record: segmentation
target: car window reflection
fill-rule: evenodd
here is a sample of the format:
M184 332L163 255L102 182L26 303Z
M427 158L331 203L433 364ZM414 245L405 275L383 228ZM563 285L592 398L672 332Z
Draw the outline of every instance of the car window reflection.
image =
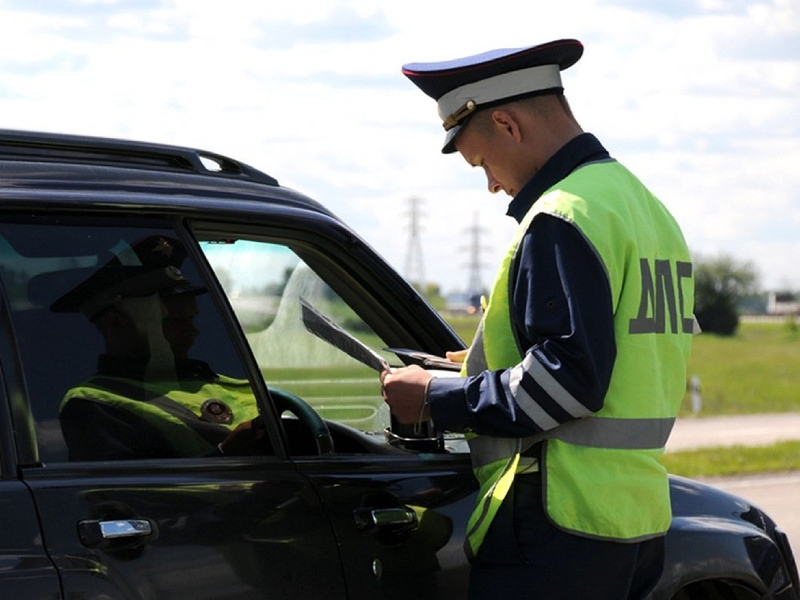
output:
M84 223L67 227L69 219L51 225L9 222L0 226L0 274L9 299L37 430L41 458L46 462L68 460L108 460L258 454L269 452L254 393L241 365L227 372L216 366L213 358L224 357L223 368L236 363L230 341L218 334L224 331L183 247L172 232L119 228L110 236L105 228L92 229ZM29 244L31 239L46 242L46 246Z

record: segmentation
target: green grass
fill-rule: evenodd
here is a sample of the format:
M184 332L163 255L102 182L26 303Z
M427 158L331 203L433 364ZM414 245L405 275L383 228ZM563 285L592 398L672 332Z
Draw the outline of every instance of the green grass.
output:
M690 477L725 476L800 470L800 441L788 441L762 447L747 447L743 446L719 447L669 453L662 456L661 461L670 473Z
M724 337L708 334L701 334L695 338L689 366L689 375L695 374L700 378L702 402L701 415L724 415L800 411L800 332L784 323L741 323L737 336ZM682 405L682 415L692 411L688 393Z
M479 316L457 315L446 315L445 313L444 318L448 323L467 345L471 342L478 325L480 318Z
M800 410L800 334L796 325L786 323L741 323L737 334L729 338L703 333L695 338L688 372L699 376L701 383L702 408L698 416L792 412ZM761 447L720 447L670 453L663 456L662 461L670 472L689 477L739 475L758 473L800 470L800 441L787 441ZM680 415L691 414L691 400L688 393L684 398Z

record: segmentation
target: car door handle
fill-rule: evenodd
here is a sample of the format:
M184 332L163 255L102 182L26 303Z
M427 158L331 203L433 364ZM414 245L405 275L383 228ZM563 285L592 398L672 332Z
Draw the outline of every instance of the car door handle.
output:
M94 548L102 546L114 540L128 538L146 538L153 535L154 530L150 521L146 519L120 519L118 520L84 520L79 522L78 526L80 539L85 546Z
M415 511L407 507L396 507L379 509L371 508L362 508L354 510L354 517L357 527L364 531L374 531L382 527L391 527L404 530L416 529L418 522L417 515Z

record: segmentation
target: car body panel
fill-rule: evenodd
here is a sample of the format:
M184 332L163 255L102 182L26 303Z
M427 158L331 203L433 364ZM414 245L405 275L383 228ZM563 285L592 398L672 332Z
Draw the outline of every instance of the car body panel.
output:
M655 598L672 598L677 591L696 583L711 580L735 581L751 590L760 597L793 599L797 597L796 566L786 537L764 511L742 498L703 483L682 477L671 476L670 483L673 517L670 532L666 539L666 566Z
M20 481L0 481L0 507L3 523L0 535L0 595L4 598L22 598L36 600L61 598L61 589L59 581L59 573L47 553L40 529L35 506L29 490Z
M61 574L65 596L72 598L265 598L346 598L344 583L338 561L329 558L338 554L337 543L311 484L287 462L251 460L248 464L226 459L210 468L206 463L193 469L183 463L171 469L168 465L133 462L122 465L104 463L81 469L79 463L69 468L51 467L45 470L29 470L23 475L37 503L49 554ZM89 526L96 521L108 522L134 519L145 520L152 525L152 534L101 541L89 537Z
M332 521L341 550L349 595L354 598L430 599L448 597L465 597L468 571L462 548L467 520L475 504L477 485L471 474L469 462L465 457L422 455L399 459L392 457L352 457L344 461L300 461L297 467L312 480ZM396 521L398 509L415 513L416 524L408 528ZM365 513L377 511L390 520L376 525Z

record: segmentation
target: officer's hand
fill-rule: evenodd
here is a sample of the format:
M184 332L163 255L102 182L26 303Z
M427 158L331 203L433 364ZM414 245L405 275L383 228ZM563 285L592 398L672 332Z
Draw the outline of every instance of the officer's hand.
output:
M433 376L418 365L413 365L408 367L392 369L381 373L382 391L383 397L389 406L392 413L401 424L413 424L423 421L427 421L430 417L430 409L425 404L427 387Z

